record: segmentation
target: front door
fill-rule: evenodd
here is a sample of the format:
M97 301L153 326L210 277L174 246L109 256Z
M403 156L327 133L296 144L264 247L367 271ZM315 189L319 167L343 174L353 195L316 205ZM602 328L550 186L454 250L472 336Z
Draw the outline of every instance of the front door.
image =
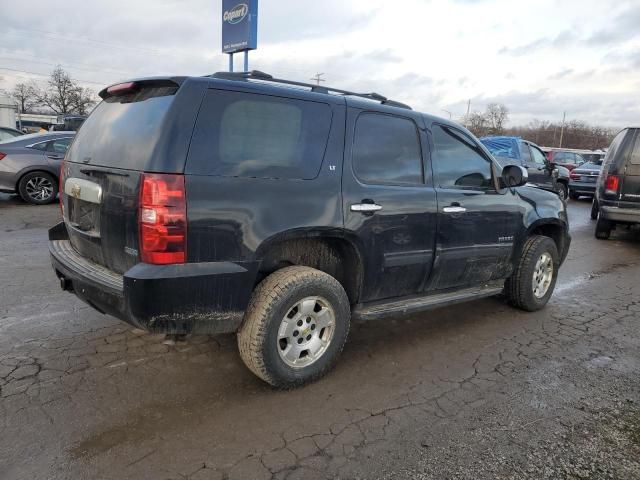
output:
M498 192L495 180L495 174L492 160L488 158L478 143L463 131L450 126L435 124L431 128L433 142L432 161L435 188L438 200L438 231L436 247L436 258L428 289L437 290L477 286L489 281L506 278L512 271L511 258L518 226L522 226L521 210L511 192Z
M428 151L428 144L421 117L408 111L406 115L366 111L356 108L348 108L345 159L343 170L343 207L346 230L360 246L364 269L361 302L404 296L421 292L432 265L436 230L436 196L429 177L425 173L423 157Z
M555 191L555 181L552 175L552 170L543 152L534 145L528 144L531 155L531 159L526 165L529 177L529 183L550 191Z

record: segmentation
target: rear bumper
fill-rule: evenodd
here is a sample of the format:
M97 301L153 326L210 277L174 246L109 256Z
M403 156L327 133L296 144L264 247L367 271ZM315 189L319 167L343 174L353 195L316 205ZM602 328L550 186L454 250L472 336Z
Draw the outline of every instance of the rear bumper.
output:
M257 264L222 262L192 263L173 265L154 265L139 263L121 276L79 255L73 248L67 238L65 225L61 222L49 231L49 247L52 264L63 289L71 292L99 311L116 317L134 326L156 333L182 334L186 333L211 334L235 332L239 327L251 293L257 270Z
M578 182L570 182L569 187L570 191L577 193L580 193L592 195L595 194L596 188L596 183Z
M640 223L640 208L637 209L633 208L625 208L601 205L599 209L600 217L606 220L617 222L636 223Z

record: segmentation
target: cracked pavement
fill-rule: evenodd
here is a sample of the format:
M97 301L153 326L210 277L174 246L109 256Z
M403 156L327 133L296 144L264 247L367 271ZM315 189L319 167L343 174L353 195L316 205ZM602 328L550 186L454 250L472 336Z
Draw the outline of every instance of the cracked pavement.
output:
M58 220L59 206L31 207L9 196L0 196L0 479L132 478L169 479L303 479L344 478L504 479L537 478L640 479L640 267L640 231L619 229L608 242L595 240L587 201L570 202L573 244L549 306L541 312L527 313L512 309L498 297L427 312L410 318L353 325L345 350L335 370L315 384L290 392L275 391L254 377L239 360L234 335L193 337L173 344L96 312L61 290L49 264L45 230Z

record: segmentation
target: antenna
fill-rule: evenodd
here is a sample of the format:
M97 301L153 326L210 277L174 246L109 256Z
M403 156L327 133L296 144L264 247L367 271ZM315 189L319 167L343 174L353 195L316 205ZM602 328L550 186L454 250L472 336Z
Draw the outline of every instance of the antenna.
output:
M320 85L320 82L324 82L326 80L321 78L319 78L325 74L323 73L318 73L313 77L310 79L314 81L318 84L316 85Z

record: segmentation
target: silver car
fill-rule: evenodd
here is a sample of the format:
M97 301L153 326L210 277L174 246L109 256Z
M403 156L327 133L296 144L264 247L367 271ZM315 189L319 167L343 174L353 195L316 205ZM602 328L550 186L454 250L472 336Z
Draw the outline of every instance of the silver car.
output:
M18 193L24 201L39 205L54 202L58 192L58 179L62 161L69 146L76 132L53 132L49 133L24 135L0 142L0 192L11 193Z

